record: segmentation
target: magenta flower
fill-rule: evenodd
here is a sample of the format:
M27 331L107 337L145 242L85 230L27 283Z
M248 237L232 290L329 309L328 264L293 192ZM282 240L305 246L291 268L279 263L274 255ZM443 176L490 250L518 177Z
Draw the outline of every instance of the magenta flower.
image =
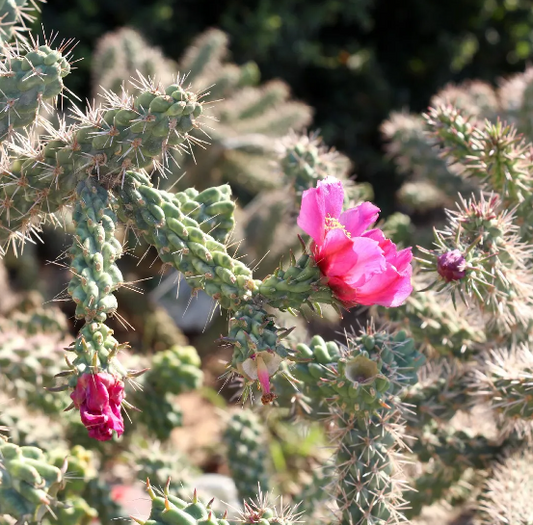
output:
M380 210L370 202L364 202L342 213L344 191L341 182L331 176L319 182L317 187L304 191L298 225L313 238L312 250L314 258L323 275L328 278L328 284L338 299L348 307L359 304L366 305L379 305L393 307L401 305L412 292L411 277L412 270L411 263L412 258L411 247L398 251L395 244L384 236L380 229L367 230L377 219Z
M124 424L121 412L121 404L124 398L124 383L109 373L102 372L97 374L83 374L79 377L75 388L71 395L74 405L80 409L81 420L88 430L90 437L103 442L111 439L115 430L119 437L124 431Z

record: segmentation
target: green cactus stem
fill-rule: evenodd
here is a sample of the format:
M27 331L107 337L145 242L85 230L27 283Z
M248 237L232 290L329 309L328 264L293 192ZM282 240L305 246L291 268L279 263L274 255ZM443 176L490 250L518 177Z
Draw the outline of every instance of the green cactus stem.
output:
M4 140L15 131L31 126L36 119L39 108L44 102L53 100L63 91L63 78L70 73L70 65L67 59L62 54L63 49L55 50L46 45L32 47L23 48L24 54L19 54L16 47L3 47L1 58L2 66L0 73L0 141ZM4 7L12 3L8 2Z
M66 459L60 469L52 465L46 460L43 451L36 447L23 446L2 442L0 446L0 514L7 514L16 518L20 523L31 522L39 522L48 511L54 505L57 493L64 486L65 480L64 475L67 469Z
M224 442L228 451L228 462L232 477L235 482L241 500L253 498L257 495L258 483L262 490L267 491L269 487L267 465L267 452L266 429L259 416L250 410L243 410L232 415L227 424L223 437Z
M115 314L118 304L113 292L123 285L123 276L116 263L122 253L122 246L115 237L116 217L111 208L110 196L107 190L97 184L91 179L78 183L77 194L78 198L73 213L73 221L76 227L74 239L70 254L72 260L70 268L72 277L68 288L68 292L76 304L76 317L89 323L94 321L104 322L106 318Z
M142 174L129 172L125 175L124 186L119 191L125 213L147 241L155 246L162 261L171 265L183 273L188 284L195 290L203 289L225 308L234 308L243 301L249 300L256 285L251 276L251 271L247 266L228 255L226 246L203 231L198 223L184 212L179 197L154 189Z

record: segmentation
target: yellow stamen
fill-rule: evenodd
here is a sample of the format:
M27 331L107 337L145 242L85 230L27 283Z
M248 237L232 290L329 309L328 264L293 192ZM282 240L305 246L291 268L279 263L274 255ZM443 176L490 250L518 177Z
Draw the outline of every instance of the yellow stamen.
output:
M351 233L346 231L345 227L339 221L339 220L329 215L327 215L325 219L325 227L326 231L329 231L335 229L339 229L343 230L345 234L349 237L351 237Z

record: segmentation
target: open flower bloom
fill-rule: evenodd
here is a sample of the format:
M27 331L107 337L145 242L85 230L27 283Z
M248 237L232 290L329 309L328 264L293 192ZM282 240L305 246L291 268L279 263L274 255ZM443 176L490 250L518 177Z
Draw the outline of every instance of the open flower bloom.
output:
M75 388L71 395L74 405L80 410L81 420L88 430L90 437L102 441L111 440L114 430L118 436L122 435L125 427L121 413L121 404L124 398L124 383L109 373L102 372L97 374L83 374L79 377Z
M398 251L395 244L384 236L383 232L378 228L367 230L377 220L380 210L370 202L364 202L353 208L343 211L344 192L342 183L332 176L318 182L317 187L303 192L301 209L298 219L298 225L313 238L312 252L317 264L337 298L348 307L360 304L365 305L400 306L412 292L411 277L412 270L411 263L412 257L411 248Z

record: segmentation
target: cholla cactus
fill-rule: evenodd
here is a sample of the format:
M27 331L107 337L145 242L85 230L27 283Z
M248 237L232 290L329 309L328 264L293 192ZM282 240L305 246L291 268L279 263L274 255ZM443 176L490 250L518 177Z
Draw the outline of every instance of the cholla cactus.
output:
M428 182L447 192L449 186L440 183L440 177L454 183L463 194L454 209L446 211L446 224L435 231L433 247L422 248L420 261L423 272L415 276L415 286L424 291L409 298L404 307L382 312L388 319L405 327L418 341L425 342L425 351L434 361L420 378L422 382L406 390L402 397L411 410L406 416L409 433L419 439L411 447L420 462L413 476L413 485L419 491L405 491L404 496L412 504L408 516L417 515L430 501L451 500L455 487L469 485L470 496L460 498L457 504L470 511L474 523L525 523L530 518L521 501L532 493L520 462L528 454L531 431L530 397L531 351L531 191L533 182L529 122L529 86L531 75L529 70L502 84L496 92L486 84L476 82L448 88L435 97L426 115L406 118L403 123L395 116L383 127L391 141L391 154L398 155L404 171L413 173L420 184ZM514 501L504 501L495 494L503 479L502 454L505 462L513 462L515 472L507 471L507 477L524 475ZM417 139L408 143L407 129L416 129ZM492 430L487 434L481 422L490 422ZM471 414L469 424L463 418Z
M180 156L176 160L185 175L182 184L194 184L203 188L223 182L231 182L232 186L253 195L263 188L278 187L282 184L282 176L274 177L269 165L276 157L274 145L276 140L282 137L291 129L300 129L310 123L311 109L302 103L289 100L289 87L281 81L273 81L257 87L259 75L254 64L239 66L226 61L228 50L228 36L217 29L210 29L198 37L184 53L182 59L176 64L164 58L158 50L151 48L141 35L130 29L123 29L105 36L99 42L93 65L95 95L105 90L119 91L121 83L136 75L137 71L163 85L170 83L172 75L178 71L185 72L192 89L199 92L209 87L211 101L220 99L210 110L210 118L213 122L206 131L210 146L204 150L197 148L191 156Z
M323 146L315 135L286 137L275 165L273 139L308 122L309 108L289 101L286 86L278 81L256 89L249 68L224 63L226 36L214 29L200 37L179 64L185 74L167 79L156 70L171 64L149 48L130 30L111 37L101 46L99 82L106 83L103 99L86 110L74 109L68 124L61 115L46 122L39 111L62 93L62 79L70 70L64 47L54 50L50 44L5 43L0 87L3 95L1 238L3 248L20 250L48 224L71 231L73 244L64 253L70 281L60 298L73 301L77 335L70 335L69 325L43 308L12 313L0 323L1 392L24 403L17 418L6 408L0 422L13 428L12 441L0 445L0 512L19 525L52 522L52 510L64 524L85 525L97 515L102 525L123 514L112 500L124 487L109 488L109 483L145 476L151 511L131 519L142 525L227 524L229 519L194 493L190 500L168 480L181 467L149 446L150 437L156 435L170 455L181 437L174 427L187 424L187 392L200 389L203 375L197 349L175 342L147 358L135 359L113 321L128 323L121 317L117 291L132 284L121 260L142 238L164 266L178 272L195 294L205 293L228 326L217 342L227 359L225 377L238 378L243 403L260 396L262 411L247 408L232 419L224 435L225 447L218 447L218 430L212 423L200 430L211 437L218 459L224 450L241 496L259 495L236 512L241 523L290 525L304 519L293 506L308 494L311 521L357 525L406 523L429 503L444 500L471 510L476 519L529 522L524 505L531 485L522 482L520 499L499 501L497 492L508 469L516 468L515 479L527 476L528 446L524 438L531 436L532 312L531 249L532 147L501 121L481 122L498 102L483 85L472 83L470 96L448 88L422 122L432 142L417 152L418 127L409 148L424 173L431 171L464 191L474 187L476 195L462 198L419 261L421 270L412 278L412 250L395 245L410 234L406 216L397 216L383 228L373 227L381 211L367 200L368 188L348 183L348 160ZM275 505L261 493L272 483L268 468L279 469L279 455L268 465L269 438L260 419L274 411L279 418L293 413L301 426L312 420L331 439L332 454L313 477L313 487L282 486L291 506ZM341 312L359 305L369 306L389 324L346 333L341 343L317 336L299 341L284 324L281 313L298 316L328 308ZM251 196L270 187L248 210L248 237L268 228L285 260L262 278L236 254L229 239L238 217L231 190ZM177 174L169 168L172 155L192 151L210 115L221 120L206 151L176 190ZM61 425L56 444L38 442L30 425L25 428L23 419L46 410L49 429ZM141 76L116 93L125 73L112 65L123 59L126 68L137 67L156 80ZM34 387L43 384L56 401L43 403ZM60 459L70 455L75 478L71 481ZM271 206L275 189L288 188L278 207ZM422 184L404 190L413 203ZM0 11L10 21L12 4L3 2ZM209 109L204 102L223 96L226 100ZM263 221L259 202L270 202ZM264 178L265 169L274 169L274 179ZM57 404L72 412L60 415ZM192 180L200 189L184 187ZM212 390L203 388L204 402ZM479 110L463 114L474 104ZM438 159L431 144L441 149Z

